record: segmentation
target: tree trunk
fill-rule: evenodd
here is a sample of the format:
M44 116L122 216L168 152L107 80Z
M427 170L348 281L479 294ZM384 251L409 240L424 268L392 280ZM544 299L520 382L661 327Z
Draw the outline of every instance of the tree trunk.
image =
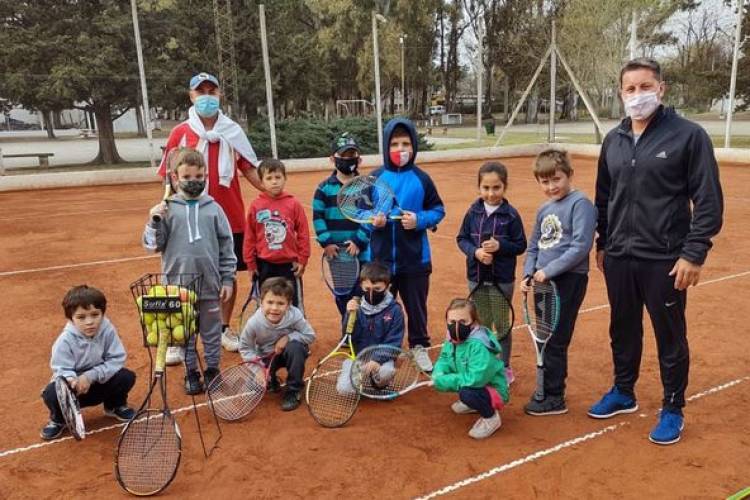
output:
M59 129L63 128L61 112L60 110L56 110L52 112L52 116L53 128L55 128Z
M539 91L536 86L528 98L527 102L526 115L526 123L536 123L538 118Z
M43 126L47 133L47 137L50 139L56 139L54 132L54 127L52 115L52 111L48 110L42 110Z
M96 101L93 106L98 130L99 153L92 163L99 164L114 164L123 162L122 158L119 156L114 139L113 123L110 104L107 102L100 102Z
M610 111L610 118L615 119L620 119L620 101L617 95L617 91L616 87L613 91L613 96Z
M510 84L509 77L506 76L504 86L504 107L503 111L504 115L504 119L507 124L510 116L509 108L510 104L509 96Z

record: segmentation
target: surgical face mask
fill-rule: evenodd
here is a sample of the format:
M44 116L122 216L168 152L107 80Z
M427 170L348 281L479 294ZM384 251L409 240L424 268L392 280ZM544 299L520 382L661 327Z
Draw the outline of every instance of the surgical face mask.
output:
M195 111L201 116L205 118L209 118L214 116L218 113L220 105L220 99L216 96L204 94L197 97L194 103Z
M633 96L624 101L625 112L631 119L640 121L648 119L656 110L660 104L660 100L657 92L648 92Z
M179 181L179 188L183 193L191 198L197 198L202 194L205 189L206 183L205 181L193 180L187 181Z
M464 341L468 338L474 326L470 325L464 324L460 322L447 322L447 328L451 342L455 343L459 343Z
M336 169L340 172L345 175L351 175L357 172L358 162L358 157L350 158L334 157L334 161Z
M374 290L370 290L365 292L365 298L370 305L375 306L380 304L384 299L386 295L386 290L378 291Z
M402 167L408 164L411 154L410 152L406 151L390 151L389 156L390 162L394 165L398 167Z

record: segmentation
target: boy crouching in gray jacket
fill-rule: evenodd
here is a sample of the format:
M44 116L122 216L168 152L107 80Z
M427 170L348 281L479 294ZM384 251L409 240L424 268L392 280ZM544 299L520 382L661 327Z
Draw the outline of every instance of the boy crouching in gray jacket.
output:
M294 286L286 278L277 277L267 279L262 285L260 294L261 300L259 308L247 322L241 334L239 351L243 360L247 361L263 357L265 362L273 356L273 360L270 369L270 392L277 392L280 387L276 374L277 370L283 367L287 369L286 391L281 404L282 411L292 411L300 405L305 360L309 355L309 347L315 339L315 332L298 308L292 305L294 294Z

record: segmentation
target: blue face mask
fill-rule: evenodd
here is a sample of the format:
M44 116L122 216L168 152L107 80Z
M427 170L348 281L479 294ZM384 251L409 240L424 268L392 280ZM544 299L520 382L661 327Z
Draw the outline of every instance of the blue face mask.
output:
M207 118L215 116L218 112L220 105L220 101L218 97L211 95L200 95L195 99L194 105L196 112L201 116Z

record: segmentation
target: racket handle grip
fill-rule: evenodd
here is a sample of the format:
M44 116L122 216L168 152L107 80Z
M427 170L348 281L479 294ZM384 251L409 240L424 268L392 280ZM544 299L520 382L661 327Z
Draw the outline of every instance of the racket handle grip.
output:
M356 322L357 312L355 311L350 311L348 316L346 328L346 333L350 335L353 331Z
M151 219L154 223L158 223L162 221L162 217L160 215L156 214L154 214Z

